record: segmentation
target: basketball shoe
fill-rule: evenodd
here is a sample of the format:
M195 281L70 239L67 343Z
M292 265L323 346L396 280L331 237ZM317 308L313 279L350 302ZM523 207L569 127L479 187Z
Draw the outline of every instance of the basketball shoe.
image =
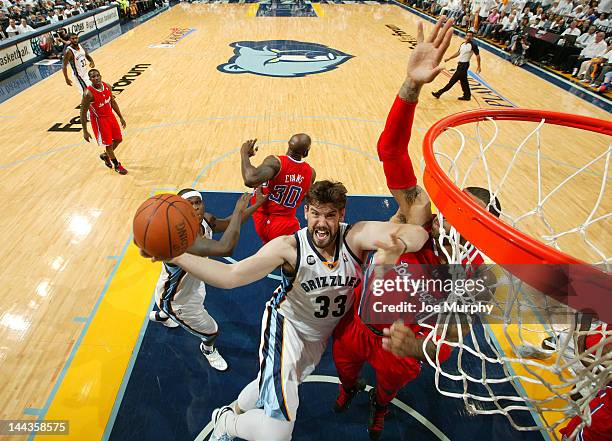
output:
M334 413L342 413L348 410L352 401L357 394L362 391L365 390L366 384L365 380L363 378L359 378L353 388L347 390L340 382L339 387L339 391L337 395L333 408Z
M207 350L203 341L200 344L200 349L205 358L207 359L211 366L213 368L219 371L226 371L228 368L228 364L221 355L215 347L212 351Z
M104 161L105 165L109 168L113 168L113 165L108 156L106 153L103 153L99 155L99 156L102 161Z
M158 322L169 328L175 328L179 326L179 324L175 322L171 317L162 311L151 311L149 315L149 320L154 322Z
M384 421L386 416L389 412L388 410L388 406L381 406L377 404L376 399L376 392L375 388L372 388L369 393L370 403L370 411L368 423L368 433L371 440L376 441L380 440L382 433L384 429Z
M125 175L129 172L120 164L122 163L117 163L114 168L115 171L122 175Z
M223 406L223 407L215 409L212 414L212 421L214 426L213 431L210 437L209 441L231 441L235 438L226 433L227 424L226 420L229 413L234 413L233 409L229 406Z

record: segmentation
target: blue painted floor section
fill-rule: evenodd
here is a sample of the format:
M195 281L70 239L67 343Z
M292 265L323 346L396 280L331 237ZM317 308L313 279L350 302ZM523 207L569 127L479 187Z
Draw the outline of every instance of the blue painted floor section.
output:
M214 371L200 353L198 339L180 328L170 329L156 323L149 322L109 438L113 441L140 440L189 441L194 439L209 422L213 409L234 401L243 387L256 377L258 369L258 352L261 317L266 303L279 281L266 278L256 283L231 291L208 287L206 307L219 324L221 331L217 346L231 366L225 374ZM452 441L497 440L543 440L540 432L520 432L513 430L504 416L476 416L468 414L462 400L443 397L435 389L432 369L425 365L420 376L401 391L398 398L424 416ZM337 389L337 385L326 383L305 383L300 388L300 407L293 437L295 441L346 441L369 440L366 430L369 406L366 393L357 397L348 413L341 415L332 414L331 408ZM428 429L402 410L395 407L387 418L383 440L415 440L426 441L439 439ZM356 196L348 198L347 221L370 220L386 220L397 210L393 198ZM222 216L231 213L238 195L234 193L204 193L207 211ZM252 254L260 247L250 219L243 227L235 258L240 259ZM336 376L329 346L314 374ZM488 375L504 375L498 367L490 367ZM533 421L526 411L517 416L522 421ZM476 374L480 364L474 361L469 369ZM372 385L373 373L369 368L364 373ZM456 364L456 354L446 362ZM445 385L458 390L459 385Z

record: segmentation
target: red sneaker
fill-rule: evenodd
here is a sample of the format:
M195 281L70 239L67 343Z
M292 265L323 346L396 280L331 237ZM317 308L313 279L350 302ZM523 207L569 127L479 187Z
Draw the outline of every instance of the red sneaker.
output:
M100 159L104 162L107 167L112 169L113 167L113 165L108 156L106 153L103 153L99 155Z
M114 169L117 172L122 175L125 175L129 172L120 164L122 163L117 163L117 164Z
M380 440L382 433L384 429L384 422L385 416L389 413L388 406L381 406L376 403L376 393L375 388L371 389L369 394L370 400L370 411L368 423L368 433L371 440L376 441Z
M342 413L348 410L352 401L358 392L365 390L366 384L365 380L363 378L359 378L353 388L347 391L342 384L339 384L339 391L334 404L333 409L334 413Z

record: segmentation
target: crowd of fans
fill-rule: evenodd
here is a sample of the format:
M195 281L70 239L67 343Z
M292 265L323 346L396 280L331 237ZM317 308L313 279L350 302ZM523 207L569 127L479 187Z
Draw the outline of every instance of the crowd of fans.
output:
M586 87L590 87L599 92L610 91L612 76L612 0L553 0L402 0L403 3L436 17L442 14L455 19L457 26L467 29L473 29L479 37L499 46L511 54L511 62L516 65L520 65L530 60L564 72L583 82Z

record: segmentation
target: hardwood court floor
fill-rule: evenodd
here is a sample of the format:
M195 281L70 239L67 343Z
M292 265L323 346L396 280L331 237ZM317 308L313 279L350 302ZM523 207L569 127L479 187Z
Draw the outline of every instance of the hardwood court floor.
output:
M176 189L187 186L210 190L241 190L238 149L245 139L256 137L260 140L260 159L267 154L284 152L286 140L295 132L307 132L314 138L310 159L320 179L330 178L344 182L352 194L386 194L385 180L376 157L376 141L389 108L401 84L410 47L386 25L396 26L410 36L416 35L416 16L394 5L319 5L317 18L254 18L252 5L219 5L179 5L97 50L93 55L105 81L114 84L138 65L136 72L119 83L118 101L128 125L118 156L129 172L125 178L107 170L98 159L99 148L84 142L79 131L47 131L57 123L64 128L77 113L78 93L65 85L60 72L0 105L2 159L0 165L0 195L3 205L0 221L0 273L4 288L0 294L0 402L0 418L31 418L47 408L72 350L87 323L131 232L131 220L136 207L156 189ZM428 92L443 85L449 76L440 76L433 86L425 86L417 112L410 149L420 176L421 141L427 127L443 116L457 111L497 104L564 111L607 119L609 114L482 50L484 78L491 92L483 92L468 103L457 101L458 87L437 101ZM233 55L232 42L265 40L293 40L322 44L354 56L332 71L295 78L223 73L216 69ZM606 138L575 133L565 134L552 129L546 131L552 175L550 185L560 177L554 173L569 173L606 148ZM574 225L590 211L581 204L592 195L603 168L598 167L589 178L582 176L571 199L560 202L555 215ZM180 27L186 35L171 48L150 48L167 40ZM520 205L526 191L509 191L504 202L512 207ZM514 144L527 129L515 129L503 143ZM532 167L524 166L519 183L534 180ZM598 236L608 237L609 223ZM609 199L601 210L610 212ZM117 327L125 319L117 313ZM99 344L112 349L113 341ZM131 282L123 279L127 294ZM452 49L461 41L454 38ZM86 385L78 394L87 394Z

